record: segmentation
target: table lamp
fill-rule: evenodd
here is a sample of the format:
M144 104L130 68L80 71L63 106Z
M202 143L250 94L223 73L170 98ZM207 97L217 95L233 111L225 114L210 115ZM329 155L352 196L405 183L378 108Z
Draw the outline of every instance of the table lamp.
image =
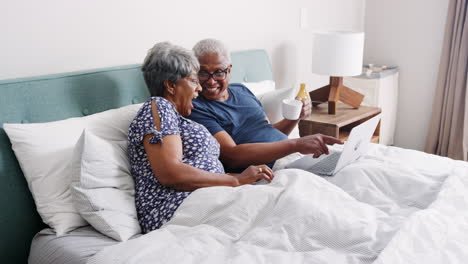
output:
M364 32L338 31L314 33L312 60L312 72L317 74L330 76L330 84L309 93L314 106L324 102L328 101L328 114L336 114L338 100L357 109L365 96L343 85L343 76L353 76L360 75L362 71L364 40Z

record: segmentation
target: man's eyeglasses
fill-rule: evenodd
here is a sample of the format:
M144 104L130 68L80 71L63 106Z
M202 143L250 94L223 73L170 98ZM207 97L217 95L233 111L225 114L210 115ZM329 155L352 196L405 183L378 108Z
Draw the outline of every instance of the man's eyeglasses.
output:
M205 71L201 71L198 73L198 77L201 82L203 82L207 81L211 78L216 81L221 81L226 79L227 74L229 67L225 68L227 69L215 71L213 74L212 72L212 74Z

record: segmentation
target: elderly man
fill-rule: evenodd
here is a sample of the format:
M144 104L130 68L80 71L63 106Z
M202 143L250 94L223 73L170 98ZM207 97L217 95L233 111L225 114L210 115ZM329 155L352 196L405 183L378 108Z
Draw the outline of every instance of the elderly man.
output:
M288 139L288 135L300 120L290 120L285 119L275 124L270 124L258 100L243 84L229 84L230 74L232 66L229 52L220 41L213 39L207 39L199 41L192 49L200 64L200 70L198 76L202 89L201 96L193 100L194 108L189 118L205 126L221 145L221 153L220 157L226 169L234 172L254 164L268 164L271 168L276 160L297 151L303 154L309 154L313 153L315 157L329 153L326 144L344 143L335 138L318 134L295 139ZM310 113L310 102L304 102L300 119L307 117Z

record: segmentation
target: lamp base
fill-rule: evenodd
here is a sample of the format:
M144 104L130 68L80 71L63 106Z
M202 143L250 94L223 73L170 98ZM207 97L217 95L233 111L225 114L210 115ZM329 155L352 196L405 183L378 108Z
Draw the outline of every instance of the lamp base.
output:
M339 101L349 105L357 109L363 101L364 95L349 88L343 85L343 77L330 76L330 84L313 91L309 92L314 107L324 102L328 101L328 114L336 114L337 106Z

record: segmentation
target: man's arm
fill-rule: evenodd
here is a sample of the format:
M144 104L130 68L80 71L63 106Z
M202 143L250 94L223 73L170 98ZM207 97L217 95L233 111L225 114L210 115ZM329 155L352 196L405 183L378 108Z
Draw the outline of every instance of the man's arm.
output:
M289 135L299 122L301 119L296 120L292 120L284 119L274 124L272 124L272 126L286 135ZM268 123L271 124L271 123L268 117L265 114L265 117Z
M220 147L221 153L220 158L224 164L231 168L243 168L252 165L269 163L294 152L296 152L296 140L286 140L269 143L249 143L237 145L230 135L224 130L214 134L215 139L220 143Z
M292 120L284 119L280 121L274 124L273 123L273 127L279 130L286 135L289 135L291 132L298 124L301 119L296 120Z
M302 107L300 116L298 120L292 120L284 119L272 125L274 126L274 127L282 132L287 135L289 135L296 125L298 125L299 121L308 118L311 114L311 104L310 100L301 99L303 105ZM296 97L296 101L297 100L301 98Z
M327 144L344 144L341 140L331 137L318 134L295 139L289 139L276 142L266 143L249 143L237 145L230 135L226 131L221 131L213 135L220 144L221 148L221 157L220 157L224 164L231 168L244 168L250 165L269 163L292 153L297 152L304 154L314 154L313 158L315 158L323 154L329 154Z

